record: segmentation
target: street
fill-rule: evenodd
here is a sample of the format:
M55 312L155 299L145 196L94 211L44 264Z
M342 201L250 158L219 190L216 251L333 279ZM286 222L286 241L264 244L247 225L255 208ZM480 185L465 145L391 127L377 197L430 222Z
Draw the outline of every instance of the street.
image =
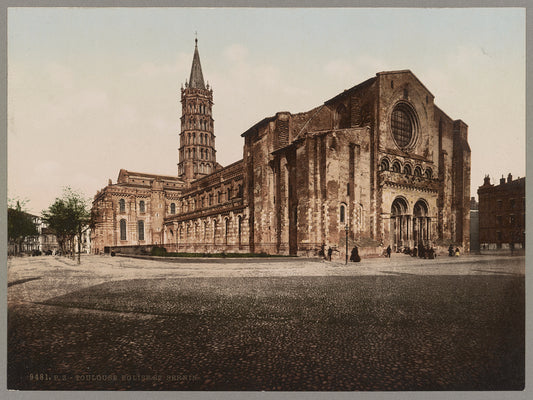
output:
M8 389L128 390L281 390L285 391L494 390L520 390L524 388L525 318L525 257L468 256L423 260L394 253L392 258L363 259L361 263L289 260L244 263L227 260L210 263L186 263L103 256L83 256L81 264L66 258L48 256L9 259L8 267Z

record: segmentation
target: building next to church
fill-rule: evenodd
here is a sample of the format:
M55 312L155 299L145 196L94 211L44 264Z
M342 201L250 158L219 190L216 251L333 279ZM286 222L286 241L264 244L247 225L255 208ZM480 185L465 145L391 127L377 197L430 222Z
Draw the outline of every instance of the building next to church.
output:
M498 185L491 184L489 175L485 177L483 185L478 188L479 208L479 239L482 250L509 248L525 248L525 212L526 208L525 199L525 177L512 180L512 175L508 174L507 179L502 176Z
M181 127L177 176L164 176L121 170L116 184L111 183L96 194L92 207L98 218L92 239L94 252L102 252L107 247L161 245L172 251L203 252L233 252L305 255L313 256L323 245L339 250L335 255L343 259L347 239L349 251L356 245L361 254L380 254L389 244L395 250L422 245L445 248L450 244L469 252L470 172L470 151L465 122L451 118L434 104L434 96L410 70L383 72L343 92L308 111L297 113L281 111L258 122L241 134L244 140L243 159L223 168L216 161L213 109L213 89L205 84L196 43L189 80L181 90Z

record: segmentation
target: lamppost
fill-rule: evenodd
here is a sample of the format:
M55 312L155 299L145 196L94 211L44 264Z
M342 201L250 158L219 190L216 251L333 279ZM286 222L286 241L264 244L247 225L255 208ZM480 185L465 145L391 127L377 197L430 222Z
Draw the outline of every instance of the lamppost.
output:
M345 263L347 266L348 256L348 234L349 228L348 224L345 225L346 241L346 248Z

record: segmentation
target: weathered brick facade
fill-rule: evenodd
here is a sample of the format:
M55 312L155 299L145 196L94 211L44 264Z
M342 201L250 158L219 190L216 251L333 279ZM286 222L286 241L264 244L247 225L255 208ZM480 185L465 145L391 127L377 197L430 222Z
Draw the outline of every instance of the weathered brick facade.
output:
M379 253L390 244L395 249L424 245L447 247L451 243L469 252L470 153L466 123L450 118L434 104L434 95L408 70L379 73L374 77L345 91L308 112L295 114L280 112L257 123L242 134L244 141L243 159L225 168L216 163L211 112L213 91L204 85L196 47L190 81L182 91L182 129L180 140L178 178L156 177L142 190L122 181L107 187L95 197L94 208L108 210L97 234L104 238L97 247L127 244L115 239L120 233L117 227L117 201L124 196L133 205L142 195L150 199L150 205L175 203L175 213L164 212L154 217L157 208L147 211L145 227L149 226L152 243L164 243L169 250L204 252L263 252L275 254L315 255L322 245L338 249L343 259L347 236L349 250L356 244L362 254ZM131 211L127 218L131 230L140 215ZM173 182L172 188L160 182ZM137 244L128 236L127 243Z
M511 246L517 248L523 248L525 245L525 213L526 209L525 200L525 178L520 178L513 180L510 173L506 179L502 176L498 185L491 184L489 176L485 177L484 184L478 188L479 204L479 241L482 249L506 248Z

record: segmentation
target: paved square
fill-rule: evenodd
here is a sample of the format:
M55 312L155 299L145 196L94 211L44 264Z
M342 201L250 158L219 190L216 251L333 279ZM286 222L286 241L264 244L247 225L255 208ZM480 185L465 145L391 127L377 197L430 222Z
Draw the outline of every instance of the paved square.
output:
M392 259L371 259L355 264L302 261L298 260L245 263L227 260L205 264L132 259L119 257L85 256L81 265L65 258L39 257L10 260L8 264L8 388L13 389L68 389L239 390L523 390L525 353L524 258L475 256L422 260L396 254Z

